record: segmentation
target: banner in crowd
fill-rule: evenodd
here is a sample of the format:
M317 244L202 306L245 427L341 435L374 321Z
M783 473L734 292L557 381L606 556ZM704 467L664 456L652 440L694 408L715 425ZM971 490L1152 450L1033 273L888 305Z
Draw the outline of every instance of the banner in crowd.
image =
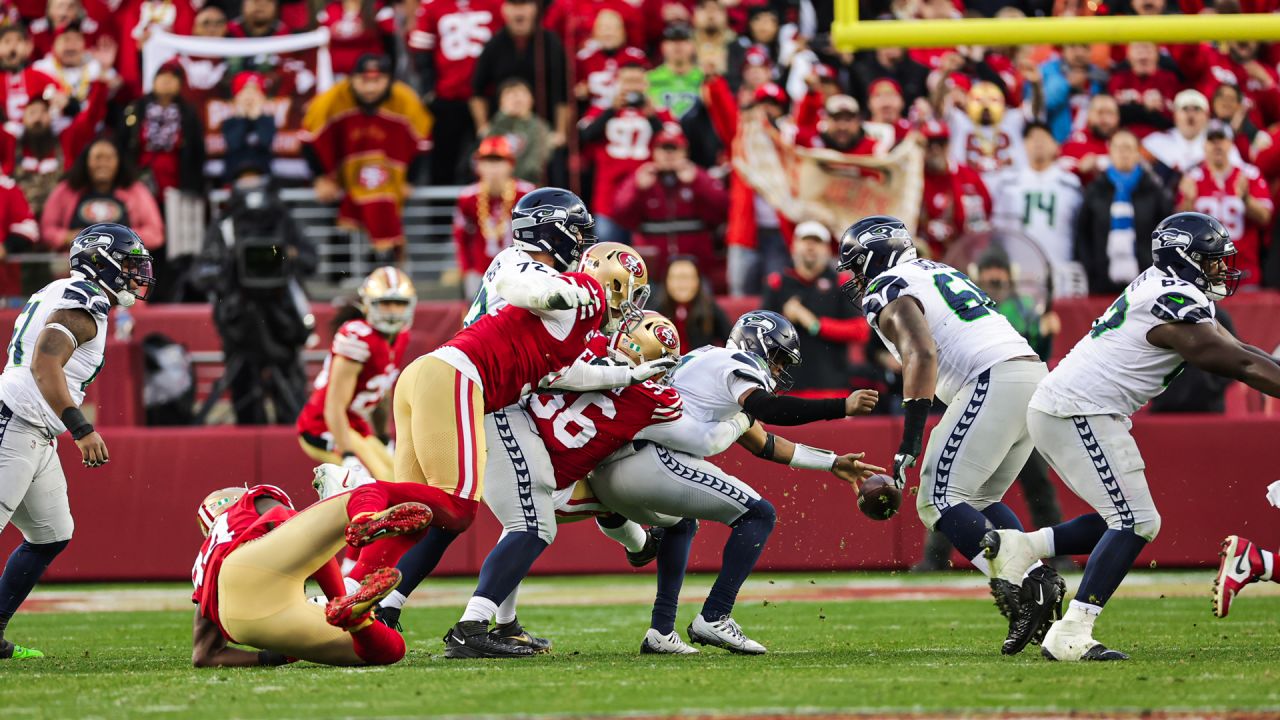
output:
M734 151L734 167L748 184L765 200L794 223L817 219L837 233L867 215L886 214L901 218L914 235L923 191L923 152L917 143L907 139L881 156L851 155L832 150L797 147L784 139L778 129L749 113L744 114ZM874 135L883 128L866 122L867 132Z
M300 129L306 105L317 94L333 86L333 75L328 48L330 32L322 28L308 33L260 38L215 38L184 36L154 30L143 48L144 91L149 92L156 73L165 63L176 58L185 73L184 97L197 108L205 128L208 158L206 175L217 177L223 173L226 144L222 131L222 123L239 112L231 92L237 74L250 71L262 74L266 101L264 111L275 120L273 173L282 178L306 178L308 171L301 152Z

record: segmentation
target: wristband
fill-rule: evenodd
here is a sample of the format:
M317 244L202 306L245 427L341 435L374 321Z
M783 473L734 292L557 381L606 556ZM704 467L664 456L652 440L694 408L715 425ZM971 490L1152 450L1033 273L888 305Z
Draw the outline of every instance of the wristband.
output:
M756 454L757 456L767 460L772 460L775 449L776 439L775 435L771 433L767 433L765 443L762 449Z
M815 320L808 328L809 333L813 336L817 336L821 329L821 320Z
M932 400L927 398L905 399L903 405L905 412L903 434L899 452L918 457L923 441L924 429L927 421Z
M788 465L793 468L800 469L829 471L833 468L837 458L836 454L830 451L811 447L795 442L793 457Z
M60 419L72 436L74 440L78 440L94 432L93 426L89 423L80 409L74 406L66 409L61 413Z

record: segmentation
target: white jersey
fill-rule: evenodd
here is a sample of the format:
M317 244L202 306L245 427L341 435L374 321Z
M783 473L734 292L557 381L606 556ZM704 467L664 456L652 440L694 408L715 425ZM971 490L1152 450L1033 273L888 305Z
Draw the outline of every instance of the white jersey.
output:
M949 158L957 164L970 166L979 173L986 185L994 192L994 182L1000 171L1010 167L1021 168L1025 166L1026 158L1023 142L1023 132L1028 118L1020 108L1008 108L997 126L985 127L976 125L964 110L958 107L951 109L946 118L952 140L949 146Z
M533 259L526 251L511 245L498 253L491 262L483 276L481 287L464 317L464 327L469 326L486 314L494 315L510 303L496 290L496 281L500 274L510 273L535 272L555 275L560 274L552 268Z
M35 426L42 427L55 436L66 430L60 418L44 399L36 384L30 368L36 352L36 341L52 314L62 309L77 309L87 311L96 322L97 332L93 339L75 349L64 367L67 384L72 400L77 407L83 402L85 388L96 378L104 363L108 313L112 305L100 288L92 281L73 277L52 282L31 297L16 320L12 337L8 346L6 367L0 377L0 400L18 416Z
M893 301L904 295L915 298L920 304L937 348L938 362L937 397L949 405L958 391L983 372L1003 361L1022 356L1036 357L1036 353L995 308L991 299L964 274L947 265L923 259L917 259L896 266L877 276L870 282L862 302L863 313L895 358L901 360L898 350L880 330L878 321L880 313Z
M704 346L684 355L677 366L668 375L666 382L677 390L683 399L684 415L702 422L725 422L742 410L739 400L748 391L755 389L773 392L775 387L772 375L765 361L755 354L736 349Z
M996 228L1002 230L1022 233L1036 243L1044 252L1052 264L1059 265L1071 262L1074 258L1073 227L1083 199L1081 185L1077 176L1055 164L1040 172L1027 168L1010 168L1000 173L995 186L991 188Z
M1156 347L1147 341L1147 332L1160 325L1175 322L1216 323L1216 307L1199 288L1179 278L1170 277L1158 269L1150 268L1136 278L1040 385L1029 406L1057 417L1112 414L1130 416L1166 388L1170 381L1180 373L1185 363L1177 351Z

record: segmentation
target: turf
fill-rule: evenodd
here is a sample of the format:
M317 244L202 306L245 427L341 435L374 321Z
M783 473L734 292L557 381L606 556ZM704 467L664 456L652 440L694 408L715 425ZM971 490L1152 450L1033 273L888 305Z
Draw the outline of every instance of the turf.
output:
M525 661L449 661L442 658L440 636L457 616L457 607L413 607L403 617L411 650L404 663L390 668L340 669L301 664L276 669L194 670L189 665L190 612L27 613L14 620L8 636L43 649L51 656L38 662L0 663L0 717L318 718L488 714L771 714L837 712L929 712L941 714L1011 712L1280 711L1280 596L1261 594L1240 600L1228 621L1211 619L1206 597L1122 597L1112 601L1099 625L1099 638L1134 655L1128 664L1067 665L1047 662L1031 651L1010 659L997 654L1003 624L989 601L974 599L913 601L749 602L735 613L750 634L771 648L768 657L741 657L710 649L697 657L641 657L636 650L649 616L646 605L526 606L520 613L525 624L557 641L555 654ZM680 616L685 624L697 606L687 602Z

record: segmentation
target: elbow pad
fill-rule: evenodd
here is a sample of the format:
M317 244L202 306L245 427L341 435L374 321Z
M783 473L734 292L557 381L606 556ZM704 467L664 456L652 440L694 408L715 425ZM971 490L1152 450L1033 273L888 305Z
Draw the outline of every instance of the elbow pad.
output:
M831 420L845 417L845 399L813 400L777 395L759 390L749 395L743 405L743 409L753 418L768 424L787 426L801 425L821 420Z

